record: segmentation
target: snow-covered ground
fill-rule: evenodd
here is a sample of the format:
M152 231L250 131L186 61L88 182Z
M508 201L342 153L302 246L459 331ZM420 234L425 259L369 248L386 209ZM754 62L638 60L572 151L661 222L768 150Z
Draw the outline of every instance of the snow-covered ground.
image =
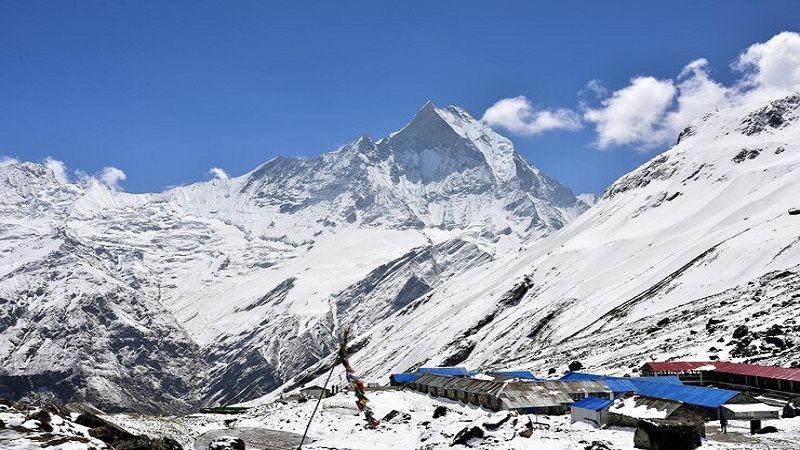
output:
M63 416L45 411L38 407L32 407L26 410L17 408L11 405L0 404L0 450L26 450L44 448L55 450L73 450L106 449L107 447L103 442L90 436L87 428L73 422L74 415Z
M459 431L477 425L484 433L484 437L471 439L468 443L471 448L493 450L557 450L596 449L633 450L634 428L597 429L585 422L570 423L570 415L558 416L515 415L507 412L492 412L482 408L407 390L368 392L376 417L384 417L392 411L399 412L392 419L383 421L377 430L369 429L356 408L351 393L341 393L323 400L310 427L304 449L399 450L450 448ZM295 400L279 401L253 408L241 415L197 415L169 418L158 418L138 416L113 416L114 421L138 433L165 434L176 439L188 449L193 447L195 437L209 430L220 428L263 428L303 434L317 400L300 401ZM749 435L749 421L730 421L727 434L721 435L717 421L707 423L707 436L702 443L702 449L797 449L800 441L800 418L762 421L762 426L775 426L780 432L763 435ZM448 411L444 416L434 419L433 412L439 406L445 406ZM521 437L520 432L532 426L531 438ZM465 448L459 444L452 448Z

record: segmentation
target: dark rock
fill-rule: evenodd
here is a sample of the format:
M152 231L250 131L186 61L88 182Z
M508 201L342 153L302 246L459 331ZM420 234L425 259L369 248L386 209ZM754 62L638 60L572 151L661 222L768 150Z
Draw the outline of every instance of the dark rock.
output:
M668 318L663 318L656 323L657 326L662 327L663 327L670 323L670 319ZM595 442L597 442L596 440Z
M800 416L800 396L792 399L784 406L782 418L791 418Z
M215 438L209 443L208 450L245 450L245 444L243 440L239 438L230 436L221 436L216 438Z
M0 420L0 429L6 428L5 427L5 423L1 418Z
M774 433L779 431L776 427L772 426L765 426L767 427L763 427L753 433L757 434L761 434Z
M433 418L436 419L445 416L449 410L445 406L441 406L441 405L436 407L433 413Z
M593 441L588 445L584 447L584 450L613 450L610 443L603 441Z
M637 428L634 435L634 446L637 448L653 450L691 450L701 446L701 437L696 426L691 424L656 424L652 422L642 420L637 423Z
M760 155L761 149L749 148L743 149L736 155L731 160L736 163L740 163L748 159L754 159Z
M482 428L475 426L468 426L463 429L457 433L451 445L467 445L470 440L478 438L483 438L485 434Z
M768 336L764 338L765 342L779 348L779 349L783 349L787 347L785 341L781 338L774 336Z
M135 437L134 435L108 426L102 426L89 429L89 435L98 439L107 444L111 444Z
M707 321L706 325L706 329L709 330L713 329L716 325L723 323L725 321L722 319L716 319L712 318Z
M390 422L394 419L394 422L406 423L410 422L411 418L410 414L405 412L401 414L398 410L393 410L384 416L384 418L380 421L385 422Z
M745 336L749 333L749 331L748 327L744 325L739 325L734 331L732 337L735 339L740 339Z
M506 411L502 417L492 418L495 420L487 421L482 425L488 430L495 430L511 419L512 414Z
M577 361L573 361L573 362L569 364L568 369L571 371L578 371L582 369L584 367L581 362Z
M529 438L532 436L533 430L533 423L530 418L528 418L528 422L525 429L519 432L520 437Z
M775 324L766 331L766 335L769 336L777 336L784 335L785 333L783 329L784 328L777 324Z
M52 432L53 428L51 423L52 417L50 413L46 409L42 409L37 412L26 417L26 420L35 420L39 422L39 428L46 432Z
M84 426L88 428L95 428L105 426L106 422L95 415L90 413L83 413L76 418L75 423Z
M551 375L556 373L556 368L550 368L548 371L548 375Z
M399 413L399 411L395 410L391 410L390 412L383 417L382 421L385 422L389 421L396 417Z

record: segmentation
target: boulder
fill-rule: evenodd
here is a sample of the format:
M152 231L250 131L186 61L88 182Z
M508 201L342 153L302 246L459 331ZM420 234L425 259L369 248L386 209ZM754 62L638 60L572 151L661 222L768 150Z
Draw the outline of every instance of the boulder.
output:
M521 437L528 438L532 437L533 431L533 423L530 418L528 418L528 422L525 428L518 433Z
M795 397L789 401L785 406L783 410L782 418L791 418L800 416L800 397Z
M502 425L510 420L512 416L511 412L507 411L502 411L492 415L491 417L484 422L483 426L488 430L495 430L501 427Z
M237 437L229 436L220 436L215 438L209 443L208 450L246 450L245 444L243 440Z
M568 369L573 372L577 371L582 370L584 366L583 365L580 361L574 361L568 365Z
M391 410L380 422L403 423L409 423L411 419L411 415L409 413L405 412L402 413L396 410Z
M436 419L445 416L449 410L444 406L441 406L441 405L436 407L433 413L433 418Z
M637 428L634 435L634 447L649 450L691 450L702 445L701 437L696 426L692 424L679 424L655 423L643 420L640 420L637 424Z
M93 428L105 426L106 422L102 419L95 415L90 413L82 413L75 419L75 423L84 426L88 428Z
M451 446L458 445L467 445L470 440L478 438L483 438L485 434L482 428L477 426L468 426L463 429L457 433L451 445Z
M785 341L781 338L776 336L768 336L764 338L765 342L772 345L780 349L785 349L786 345Z
M5 423L1 418L0 420L0 429L6 428L5 427Z
M52 418L51 414L45 409L40 410L27 416L25 420L35 420L39 422L39 428L46 432L52 432L53 430L52 423L51 425Z

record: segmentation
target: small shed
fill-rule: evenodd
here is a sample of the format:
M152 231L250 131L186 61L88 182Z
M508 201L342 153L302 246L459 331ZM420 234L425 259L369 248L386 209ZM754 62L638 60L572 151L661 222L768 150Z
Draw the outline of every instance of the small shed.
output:
M696 408L683 402L634 394L626 394L614 401L608 410L607 424L613 426L636 427L640 420L647 420L654 423L673 424L692 424L697 429L700 436L705 437L705 414Z
M405 386L414 382L420 375L411 373L398 373L390 375L390 386Z
M742 403L740 404L728 404L722 405L722 416L728 419L754 420L769 419L778 419L780 414L781 408L761 403Z
M614 401L592 397L587 397L572 404L570 408L571 414L571 424L580 421L585 421L590 423L597 427L607 424L608 418L608 408Z
M307 396L314 398L321 398L319 397L325 398L329 397L333 395L333 391L327 388L324 388L320 386L315 385L300 389L300 393Z

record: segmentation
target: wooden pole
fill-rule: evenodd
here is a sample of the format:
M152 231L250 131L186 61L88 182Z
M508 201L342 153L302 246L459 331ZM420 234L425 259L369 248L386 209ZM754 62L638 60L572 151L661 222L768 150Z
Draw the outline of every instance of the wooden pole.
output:
M319 396L318 400L312 413L309 419L309 421L306 427L303 435L297 449L301 450L314 416L324 396L326 389L337 363L334 362L324 384Z

